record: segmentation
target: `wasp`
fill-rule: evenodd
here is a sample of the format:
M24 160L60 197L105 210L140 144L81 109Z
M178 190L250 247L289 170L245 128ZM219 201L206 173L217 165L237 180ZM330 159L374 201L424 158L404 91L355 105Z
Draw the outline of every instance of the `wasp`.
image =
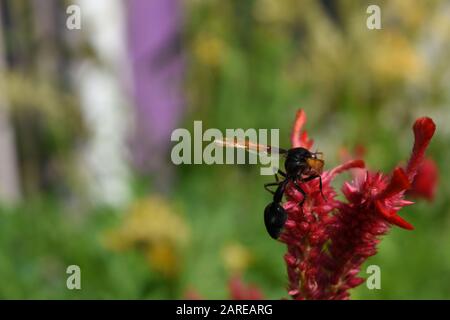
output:
M323 154L320 152L312 152L305 148L301 147L286 149L251 142L247 140L241 141L235 139L231 140L225 139L223 140L216 140L217 144L229 147L242 148L251 152L282 155L285 158L284 165L285 172L279 169L275 175L276 182L264 184L264 188L272 194L273 198L272 202L267 205L264 211L264 222L267 231L272 238L278 239L284 227L287 217L287 213L281 204L284 193L289 182L303 195L302 201L298 204L302 206L306 198L306 194L300 184L306 182L319 178L319 187L323 198L325 199L322 192L322 180L321 175L324 165ZM275 191L271 190L270 187L276 187ZM281 181L278 176L282 177Z

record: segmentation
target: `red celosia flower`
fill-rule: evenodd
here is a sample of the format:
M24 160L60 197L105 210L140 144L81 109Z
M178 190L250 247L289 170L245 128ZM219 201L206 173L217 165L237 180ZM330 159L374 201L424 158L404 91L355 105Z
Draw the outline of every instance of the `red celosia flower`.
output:
M228 284L230 293L230 299L235 300L259 300L263 299L263 295L258 287L251 284L247 285L242 282L240 276L236 275L231 277Z
M184 299L189 300L203 300L202 296L193 288L190 288L186 290L184 294Z
M349 299L349 290L361 284L365 280L357 276L361 266L366 259L377 252L377 245L382 235L386 234L392 224L408 230L414 229L412 225L398 215L399 209L413 203L404 199L405 191L409 189L423 161L425 151L435 131L435 126L432 120L424 117L417 120L413 127L415 138L412 154L406 168L397 167L390 176L375 172L371 172L365 169L363 160L351 160L333 169L322 173L323 190L326 200L321 196L317 179L301 185L307 196L303 206L299 206L303 196L292 185L288 185L286 192L287 201L284 205L288 218L280 240L287 244L288 251L285 256L289 281L289 294L295 299ZM304 112L299 110L291 138L293 147L311 148L313 143L305 131L301 132L306 119ZM346 170L353 170L353 181L344 183L342 191L346 198L344 202L336 199L336 193L331 184L335 176Z

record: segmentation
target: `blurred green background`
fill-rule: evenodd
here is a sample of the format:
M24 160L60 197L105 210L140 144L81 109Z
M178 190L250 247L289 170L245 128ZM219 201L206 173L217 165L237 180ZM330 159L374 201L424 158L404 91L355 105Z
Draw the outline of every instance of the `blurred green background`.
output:
M445 169L450 160L450 7L448 0L414 1L176 0L87 1L1 0L0 11L0 298L123 299L179 299L193 292L206 299L229 298L227 282L236 273L246 282L258 286L266 298L277 299L288 296L283 244L268 238L261 214L270 197L262 186L273 178L259 175L258 165L172 165L170 133L179 126L192 130L194 120L203 120L203 128L280 128L280 145L288 147L290 131L297 108L304 108L308 117L307 130L325 156L327 170L340 162L339 152L364 146L367 167L387 173L408 159L413 141L411 127L417 116L432 116L438 127L428 152L439 168L438 188L433 200L420 200L400 213L417 228L412 232L394 228L383 240L378 254L367 261L382 268L381 290L369 290L364 284L352 292L352 299L450 299L450 173ZM66 289L66 267L74 264L81 267L81 290ZM373 3L381 8L382 30L368 30L366 8ZM74 4L81 10L81 30L66 28L67 7Z

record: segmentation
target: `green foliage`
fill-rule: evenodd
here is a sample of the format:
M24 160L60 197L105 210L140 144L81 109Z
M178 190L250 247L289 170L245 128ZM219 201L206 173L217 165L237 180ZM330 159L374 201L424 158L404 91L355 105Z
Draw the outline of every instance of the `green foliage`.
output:
M150 271L143 258L137 252L129 252L121 254L114 253L104 247L101 239L106 228L117 223L117 218L114 212L107 210L100 210L93 212L80 212L76 210L67 210L48 199L44 201L34 201L14 210L0 210L0 278L2 282L0 289L0 297L4 299L81 299L108 298L115 299L142 298L175 297L165 282L161 281L160 277ZM81 290L68 290L66 286L67 275L66 270L72 263L81 267Z

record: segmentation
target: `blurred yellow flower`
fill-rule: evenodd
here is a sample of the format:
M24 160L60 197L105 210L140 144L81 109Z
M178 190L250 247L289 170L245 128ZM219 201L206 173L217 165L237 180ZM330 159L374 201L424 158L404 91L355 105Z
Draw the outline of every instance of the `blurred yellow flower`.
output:
M296 2L292 3L292 1L288 1L288 3L277 0L259 0L255 3L253 13L256 19L262 22L273 23L288 23L294 21L295 17L295 10L292 10Z
M241 244L237 243L232 243L225 246L222 251L222 256L224 263L225 267L229 272L233 274L237 274L242 273L246 269L247 269L250 264L252 260L252 257L248 249Z
M374 43L374 47L370 56L371 67L376 76L376 78L382 81L391 80L412 79L416 79L424 72L424 61L418 54L417 50L412 45L405 37L398 33L385 31L381 37Z
M216 67L222 64L224 57L224 52L225 46L223 42L219 37L209 34L205 33L201 33L196 39L194 43L194 51L197 58L202 64L213 67Z
M120 251L132 248L136 248L142 251L145 255L153 269L168 275L172 275L176 273L180 258L180 251L187 243L189 239L189 228L177 211L166 199L158 196L151 196L151 197L139 200L133 204L125 216L121 226L117 229L110 231L106 236L106 245L110 248Z
M415 28L419 27L423 25L425 21L427 13L434 4L430 2L419 1L413 5L409 1L401 0L395 0L393 1L389 1L386 5L386 10L389 14L389 12L402 22L403 25L408 26L408 28Z
M174 248L172 244L168 243L158 243L147 247L145 254L148 262L156 271L160 272L169 277L174 275L178 273L179 260L176 253L176 248Z

